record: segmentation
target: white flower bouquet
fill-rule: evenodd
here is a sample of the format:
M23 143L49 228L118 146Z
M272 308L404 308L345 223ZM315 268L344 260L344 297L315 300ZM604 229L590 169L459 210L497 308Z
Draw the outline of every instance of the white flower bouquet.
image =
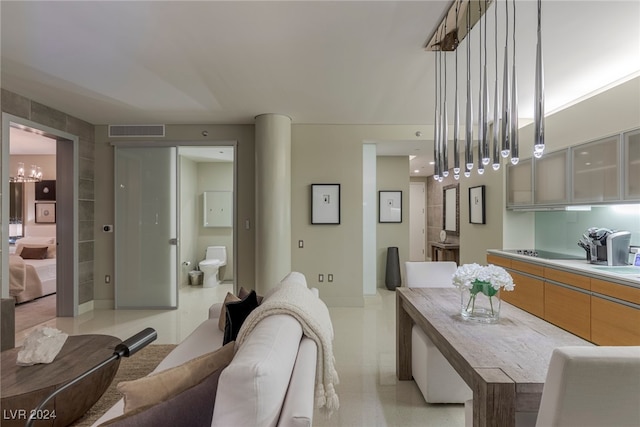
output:
M503 289L506 291L512 291L515 286L512 278L504 268L493 265L484 266L475 263L459 266L453 276L453 284L461 290L462 294L462 303L461 312L463 317L490 323L497 321L500 307L499 291ZM484 294L487 298L483 301L477 297ZM482 306L486 302L488 306ZM497 300L494 305L494 298Z

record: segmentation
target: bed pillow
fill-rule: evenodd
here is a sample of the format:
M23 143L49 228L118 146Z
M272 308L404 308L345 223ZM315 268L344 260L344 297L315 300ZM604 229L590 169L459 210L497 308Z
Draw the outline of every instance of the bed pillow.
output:
M24 240L29 238L19 239L16 243L16 248L15 253L19 255L23 248L36 248L46 246L47 248L46 258L50 258L52 259L56 258L56 243L34 243L30 241L24 242Z
M41 260L46 258L48 249L47 246L43 246L39 247L22 247L21 251L18 254L24 259L28 259Z
M54 244L55 242L55 237L43 237L31 236L27 236L18 240L18 242L28 244L36 244L45 245Z
M212 352L198 357L178 366L146 376L136 380L121 382L117 385L117 389L124 395L124 412L127 413L151 405L155 405L181 393L197 384L212 375L218 375L232 360L234 353L234 343L232 342Z

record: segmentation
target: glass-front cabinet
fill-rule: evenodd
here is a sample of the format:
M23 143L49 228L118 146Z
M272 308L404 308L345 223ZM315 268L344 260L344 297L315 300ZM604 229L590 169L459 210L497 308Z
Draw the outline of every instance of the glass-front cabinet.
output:
M533 201L532 171L532 162L530 158L528 159L522 160L516 165L509 165L507 168L507 207L529 206L532 205Z
M597 203L620 200L620 166L619 162L620 154L620 135L615 135L610 137L574 147L572 149L573 172L572 181L572 203Z
M624 136L624 153L625 169L624 200L636 200L640 201L640 129L626 133Z
M534 203L538 205L545 205L568 204L568 184L567 175L568 165L568 149L559 151L545 154L542 158L534 159L534 174L535 180Z

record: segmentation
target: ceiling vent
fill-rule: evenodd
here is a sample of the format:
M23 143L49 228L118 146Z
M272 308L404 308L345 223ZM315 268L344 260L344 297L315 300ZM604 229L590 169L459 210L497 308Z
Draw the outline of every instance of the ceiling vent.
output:
M165 125L109 125L109 137L165 137Z

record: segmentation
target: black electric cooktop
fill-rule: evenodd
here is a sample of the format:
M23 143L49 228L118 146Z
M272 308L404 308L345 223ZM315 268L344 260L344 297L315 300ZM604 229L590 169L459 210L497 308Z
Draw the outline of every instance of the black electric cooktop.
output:
M543 250L529 249L519 249L515 250L505 250L505 252L527 256L536 257L544 259L559 260L563 259L570 260L586 260L586 254L583 256L572 255L553 252Z

